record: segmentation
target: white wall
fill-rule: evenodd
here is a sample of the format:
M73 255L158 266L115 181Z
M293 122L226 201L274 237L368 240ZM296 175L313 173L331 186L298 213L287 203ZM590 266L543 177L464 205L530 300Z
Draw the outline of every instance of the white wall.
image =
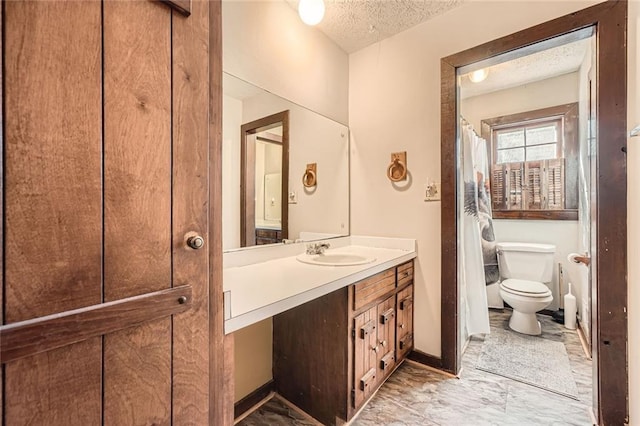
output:
M352 163L352 233L417 238L419 251L416 267L416 348L433 355L440 356L440 204L422 202L422 185L428 177L440 175L440 58L592 5L598 1L484 1L466 3L453 10L395 36L350 55L349 122L353 134ZM640 405L632 402L640 400L640 318L640 227L636 218L640 217L640 139L630 139L628 152L629 164L629 337L631 424L640 426ZM640 5L637 0L631 0L629 7L629 129L640 122L640 91L638 76ZM411 189L403 192L395 191L383 174L390 152L406 149L414 183Z
M481 129L481 120L554 106L568 103L579 102L579 72L573 72L567 74L507 89L467 98L460 100L460 112L473 126L480 135Z
M344 124L348 123L348 55L321 32L302 23L296 11L283 1L234 1L222 1L223 31L223 69L227 72L285 98L318 112Z
M238 170L240 159L242 112L242 102L229 96L223 95L223 110L222 163L223 169L222 173L223 219L223 248L240 247L240 174Z

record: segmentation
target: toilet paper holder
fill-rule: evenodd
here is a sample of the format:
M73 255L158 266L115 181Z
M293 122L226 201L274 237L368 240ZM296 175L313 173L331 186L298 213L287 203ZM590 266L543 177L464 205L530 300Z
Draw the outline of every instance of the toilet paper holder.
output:
M579 264L583 264L588 267L590 265L591 259L588 253L584 253L584 255L582 255L578 253L572 253L568 255L568 260L574 263Z

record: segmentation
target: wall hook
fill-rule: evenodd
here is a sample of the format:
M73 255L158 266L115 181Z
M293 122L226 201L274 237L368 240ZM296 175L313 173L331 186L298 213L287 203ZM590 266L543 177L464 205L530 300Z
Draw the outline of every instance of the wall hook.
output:
M311 163L307 164L305 173L303 174L302 181L303 185L308 188L313 187L317 185L317 163Z
M406 152L400 152L396 153L391 153L391 162L387 170L387 176L392 182L396 182L403 181L407 179L407 171Z

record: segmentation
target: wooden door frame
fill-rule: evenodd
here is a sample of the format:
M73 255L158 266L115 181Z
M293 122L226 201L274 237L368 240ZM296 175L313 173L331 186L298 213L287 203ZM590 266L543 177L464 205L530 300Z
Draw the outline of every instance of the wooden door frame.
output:
M255 168L248 167L247 160L247 155L250 151L248 147L249 141L247 136L282 125L282 178L281 189L282 193L281 212L281 234L283 239L288 238L288 201L289 151L289 110L285 110L242 125L241 130L241 157L240 178L241 186L240 190L241 242L242 247L255 245L255 215L252 220L247 220L255 210L255 204L254 200L255 194ZM247 232L250 228L254 232ZM254 244L250 244L252 237Z
M627 180L626 176L627 56L627 0L604 2L441 59L441 159L442 197L441 322L442 353L441 368L453 373L459 372L461 355L457 345L459 328L457 265L457 171L458 105L455 69L528 47L583 28L596 27L597 55L598 179L596 183L598 197L597 216L597 253L592 253L597 263L597 283L592 320L593 327L594 411L602 425L628 423L627 287Z

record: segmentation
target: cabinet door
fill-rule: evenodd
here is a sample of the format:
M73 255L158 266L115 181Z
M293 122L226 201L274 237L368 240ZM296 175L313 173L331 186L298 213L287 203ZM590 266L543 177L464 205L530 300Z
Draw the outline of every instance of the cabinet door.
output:
M403 359L411 349L413 346L413 284L404 289L397 294L397 331L396 350L397 360Z
M392 370L395 365L395 335L396 313L396 296L391 296L377 306L377 320L378 324L377 337L377 343L374 350L377 356L377 367L378 373L377 382L380 383L385 380Z
M354 408L358 408L371 394L376 386L378 376L376 366L377 360L376 346L377 348L377 317L376 319L377 308L373 307L354 318L354 361L353 365L354 377L353 404Z

